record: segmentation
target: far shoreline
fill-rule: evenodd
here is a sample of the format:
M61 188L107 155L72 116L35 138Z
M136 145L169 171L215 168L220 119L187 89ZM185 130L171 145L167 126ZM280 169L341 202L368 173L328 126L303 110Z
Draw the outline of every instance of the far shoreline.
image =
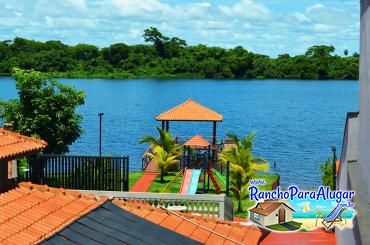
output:
M186 76L183 74L175 75L167 74L163 75L143 76L135 76L133 75L128 77L122 76L115 74L109 74L104 75L100 74L77 74L55 73L43 73L49 76L53 79L89 79L93 80L93 79L116 80L135 80L142 79L165 80L204 80L227 81L252 81L256 80L261 81L269 81L273 80L280 81L300 81L304 82L317 81L358 81L358 79L313 79L291 78L243 78L207 78L203 76L196 76L194 77L190 76ZM13 74L9 73L0 73L0 78L11 78Z

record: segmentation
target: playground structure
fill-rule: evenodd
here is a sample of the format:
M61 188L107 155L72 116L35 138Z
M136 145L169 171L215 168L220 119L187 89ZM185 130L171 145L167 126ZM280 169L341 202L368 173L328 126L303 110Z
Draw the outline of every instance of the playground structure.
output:
M229 170L227 166L226 171L226 178L222 174L213 167L219 166L217 162L212 154L213 153L210 149L210 143L200 136L196 135L188 141L183 144L183 154L181 166L181 170L179 170L184 172L184 176L181 187L180 192L182 194L195 194L198 188L198 183L201 177L203 182L202 193L209 192L210 188L210 181L211 181L217 193L221 193L222 186L226 189L225 192L228 193L228 186Z
M209 137L212 143L197 135L190 139L187 137L175 137L175 142L180 145L183 145L183 155L180 162L180 171L162 190L164 193L170 185L179 177L183 174L183 179L180 191L181 194L194 194L198 192L205 193L209 192L211 181L217 193L221 193L223 188L228 195L229 193L229 166L224 167L217 163L218 157L218 153L223 149L223 143L217 142L217 136L216 132L217 126L217 122L222 122L224 116L190 99L187 101L157 116L156 120L162 122L162 128L169 132L169 122L172 121L212 122L213 128L212 137ZM154 159L148 159L144 153L142 161L142 168L146 172L157 167L152 163ZM202 188L197 188L200 181L204 182ZM152 152L151 147L146 152ZM224 170L226 170L226 176L223 175Z

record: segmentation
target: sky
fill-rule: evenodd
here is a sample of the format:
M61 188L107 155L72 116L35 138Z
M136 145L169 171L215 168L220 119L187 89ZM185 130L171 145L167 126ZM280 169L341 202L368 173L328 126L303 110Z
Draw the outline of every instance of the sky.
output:
M0 0L0 40L6 40L21 37L42 41L51 40L60 40L67 44L74 45L80 43L88 43L103 47L116 43L139 44L144 43L142 36L143 30L152 26L157 28L166 36L176 36L187 41L188 45L205 44L209 46L218 46L226 48L241 46L250 51L275 57L279 54L287 53L292 55L303 54L310 46L322 44L336 46L336 53L342 55L344 50L348 49L351 53L359 51L359 0L204 0L79 0Z

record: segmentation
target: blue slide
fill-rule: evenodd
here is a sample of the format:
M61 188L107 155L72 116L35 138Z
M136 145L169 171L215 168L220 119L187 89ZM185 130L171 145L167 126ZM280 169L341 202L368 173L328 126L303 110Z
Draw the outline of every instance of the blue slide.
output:
M201 169L193 169L191 179L190 185L188 191L187 195L188 194L195 194L197 190L198 186L199 178L201 173Z

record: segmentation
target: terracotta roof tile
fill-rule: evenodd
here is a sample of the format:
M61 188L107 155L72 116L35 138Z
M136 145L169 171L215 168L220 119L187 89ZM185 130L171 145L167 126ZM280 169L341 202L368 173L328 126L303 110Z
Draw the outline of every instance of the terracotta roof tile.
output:
M210 146L210 143L202 137L198 135L197 135L195 136L188 141L184 143L184 146L203 147L207 147Z
M187 101L163 113L156 117L156 120L160 121L164 120L171 121L223 121L223 116L212 110L196 102L189 98Z
M135 203L131 201L119 200L113 200L113 203L121 208L145 218L146 219L185 236L204 244L257 244L261 241L265 234L260 228L253 226L246 226L231 222L219 220L218 219L195 216L187 213L177 213L157 208L152 207L142 203Z
M47 146L47 144L45 141L36 139L36 138L26 136L16 133L0 128L0 159L11 158L15 158L26 154L38 152Z
M28 183L20 183L18 188L9 191L0 195L0 244L4 243L13 244L29 244L36 243L46 238L86 213L103 203L108 198L101 198L83 194L76 192L69 192L62 189L52 188L45 186Z

